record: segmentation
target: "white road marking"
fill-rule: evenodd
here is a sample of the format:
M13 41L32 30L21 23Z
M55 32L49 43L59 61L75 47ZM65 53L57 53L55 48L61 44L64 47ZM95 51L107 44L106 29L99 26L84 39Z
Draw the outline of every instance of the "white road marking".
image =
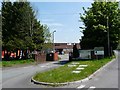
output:
M80 73L82 71L72 71L72 73Z
M93 90L97 87L94 86L90 86L88 90Z
M72 64L75 64L73 65L78 64L80 64L76 62L72 62Z
M77 87L77 89L81 89L85 87L85 85L79 85L81 86Z
M76 68L78 70L83 70L85 68L78 68L80 67Z
M79 65L79 67L87 67L89 65Z
M88 88L93 88L93 89L97 87L92 86Z
M75 67L77 65L68 65L68 67Z

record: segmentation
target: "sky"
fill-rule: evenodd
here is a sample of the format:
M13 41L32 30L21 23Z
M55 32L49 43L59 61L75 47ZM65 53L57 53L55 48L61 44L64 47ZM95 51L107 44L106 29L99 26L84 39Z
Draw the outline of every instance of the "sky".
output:
M83 11L82 7L86 7L84 8L88 9L86 8L91 7L91 2L31 2L32 7L36 10L37 10L37 18L40 20L41 24L46 24L49 28L51 33L55 30L57 31L54 34L54 39L56 43L79 43L79 39L81 39L81 35L82 36L84 35L80 32L80 28L78 28L84 25L82 24L84 23L80 22L79 23L80 17L79 13L82 13L83 15Z
M80 17L79 13L82 13L83 15L83 11L82 7L85 7L87 9L89 7L91 7L91 2L92 4L93 0L84 0L84 2L81 1L83 0L43 0L45 1L41 0L27 0L31 2L31 6L37 11L37 19L40 20L41 24L45 25L46 24L49 28L51 34L55 29L57 31L54 34L54 42L59 43L79 43L79 39L81 39L81 35L82 36L84 35L80 32L80 28L78 28L84 25L82 24L84 23L80 22L79 23ZM16 1L17 0L12 0L12 2ZM1 8L1 4L0 6Z
M49 28L51 33L55 30L57 31L54 34L54 39L56 43L79 43L79 38L80 40L82 35L83 37L83 34L79 31L81 31L79 27L83 26L83 24L84 23L80 22L79 23L80 17L79 13L83 14L83 10L82 8L83 6L86 10L89 7L91 7L91 3L93 3L93 0L83 0L85 1L81 0L27 0L30 1L33 8L38 11L37 14L37 19L40 20L41 24L46 24ZM16 1L17 0L12 0L12 2ZM1 8L1 3L0 6ZM116 0L118 1L120 0ZM0 0L1 1L3 0Z
M79 27L83 26L83 24L84 23L80 22L79 23L80 17L79 13L83 14L84 13L82 8L83 6L86 10L89 7L91 7L91 3L93 3L93 0L83 0L85 1L81 0L27 0L30 1L32 6L37 12L37 19L40 20L41 24L45 25L46 24L49 28L51 33L55 30L57 31L54 34L54 39L56 43L79 43L79 38L80 40L82 35L83 37L83 34L79 31L81 31ZM13 2L17 0L12 0ZM1 8L1 3L0 6Z

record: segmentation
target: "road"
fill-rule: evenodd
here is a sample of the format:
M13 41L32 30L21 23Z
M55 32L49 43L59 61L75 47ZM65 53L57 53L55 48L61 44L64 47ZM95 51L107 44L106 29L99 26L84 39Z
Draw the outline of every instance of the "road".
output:
M36 85L31 83L31 78L36 72L40 72L52 69L53 68L57 68L55 67L61 66L53 63L45 63L47 64L42 64L34 66L30 66L18 68L11 69L5 70L2 71L2 87L5 88L33 88L38 86Z
M20 68L16 68L5 70L2 71L2 88L51 88L50 86L48 87L49 86L38 85L31 83L31 77L37 72L41 72L52 69L53 68L55 68L61 66L59 63L58 65L56 60L55 62L53 62L42 64L37 65L33 66L22 67ZM113 62L108 65L98 73L91 79L82 83L68 84L70 85L60 86L55 88L74 88L78 89L87 88L87 90L92 90L96 88L118 88L118 63L120 59L120 53L116 52L117 57ZM62 59L66 60L68 59L68 55L64 56L59 56L63 58Z
M4 70L0 69L2 70L2 82L1 81L0 85L2 84L2 88L43 88L41 87L45 88L45 86L42 86L36 85L32 83L31 82L31 78L34 74L38 72L42 72L48 70L59 67L59 66L63 66L60 64L58 64L58 61L55 61L51 62L42 64L29 66L17 68L6 69ZM61 60L59 61L66 60L68 59L68 55L64 54L66 55L62 55L60 56L61 58Z
M60 55L58 56L62 59L60 60L68 60L69 58L69 54L63 54L65 55Z

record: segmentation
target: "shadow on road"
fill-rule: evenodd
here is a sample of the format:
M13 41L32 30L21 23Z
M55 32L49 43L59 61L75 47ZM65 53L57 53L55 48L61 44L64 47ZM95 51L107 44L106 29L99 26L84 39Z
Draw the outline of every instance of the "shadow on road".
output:
M68 63L70 61L68 60L62 60L57 62L56 62L53 64L63 65Z

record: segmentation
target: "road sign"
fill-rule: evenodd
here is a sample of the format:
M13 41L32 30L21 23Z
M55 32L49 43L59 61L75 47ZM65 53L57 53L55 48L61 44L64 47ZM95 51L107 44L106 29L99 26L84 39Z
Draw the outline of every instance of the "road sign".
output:
M94 51L95 55L104 55L104 51Z

